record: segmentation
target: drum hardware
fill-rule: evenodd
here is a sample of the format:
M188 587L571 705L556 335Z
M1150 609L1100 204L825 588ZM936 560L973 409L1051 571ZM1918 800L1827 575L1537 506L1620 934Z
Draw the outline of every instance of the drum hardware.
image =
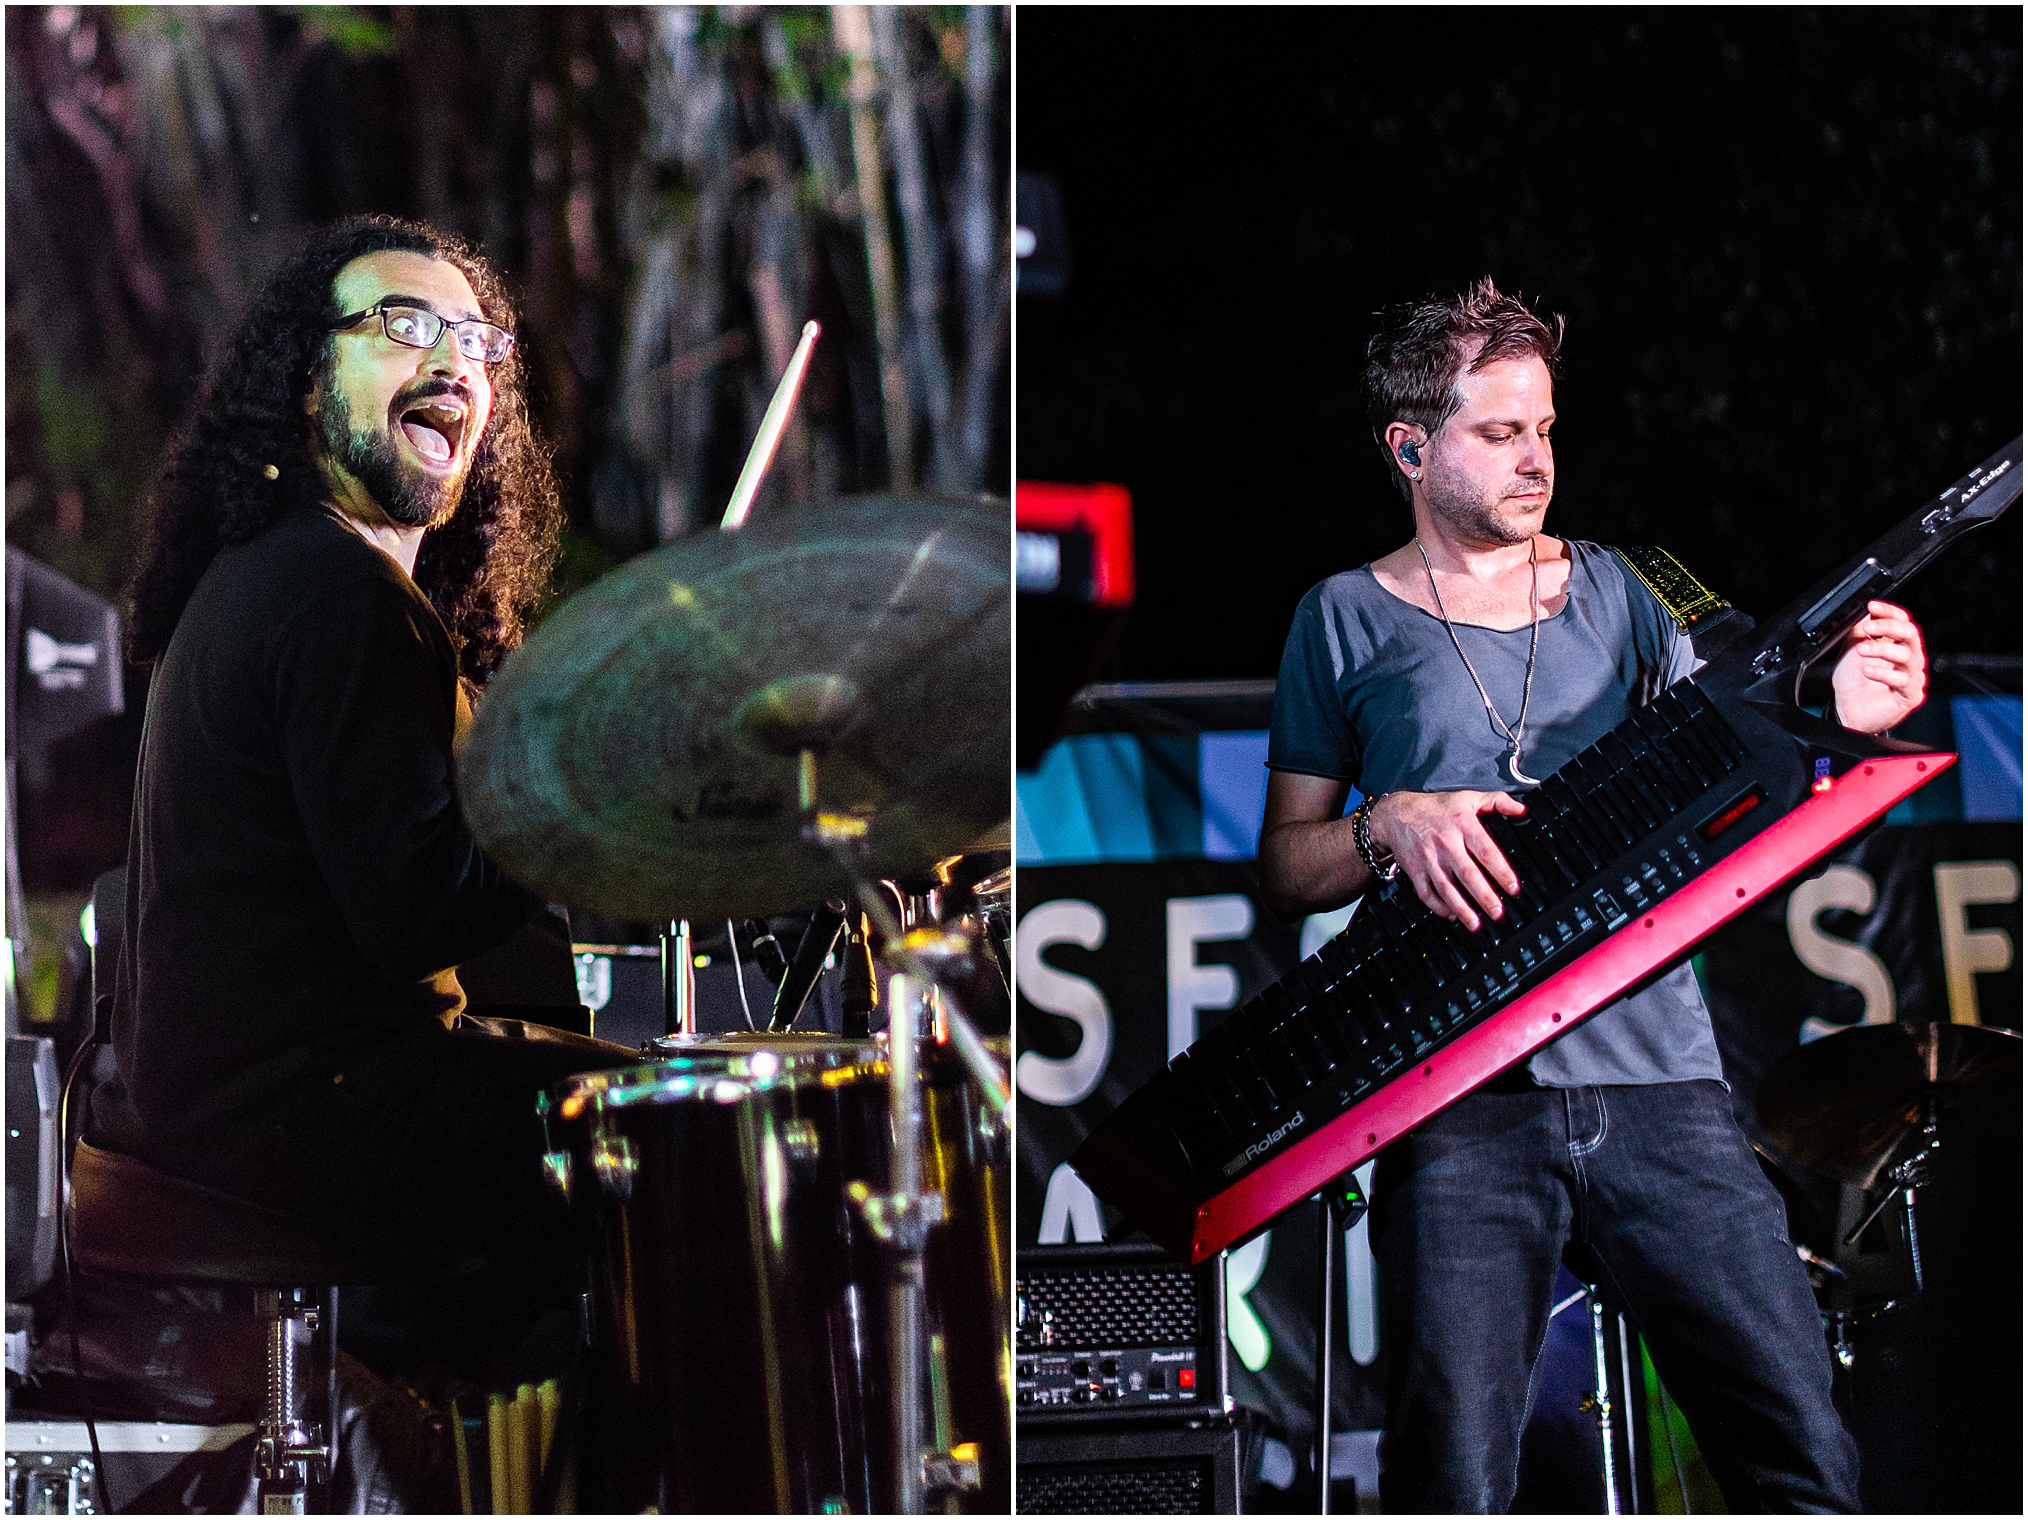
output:
M660 936L665 1016L665 1034L696 1034L696 994L694 948L690 921L686 918L666 921Z
M781 986L788 970L788 962L767 920L749 917L742 926L748 937L749 951L769 983L778 990Z
M1930 1182L1932 1154L1940 1147L1936 1135L1936 1099L1925 1099L1926 1116L1919 1150L1890 1169L1886 1175L1889 1184L1871 1210L1843 1239L1847 1246L1856 1245L1863 1232L1893 1203L1899 1202L1900 1212L1897 1224L1906 1241L1914 1290L1920 1293L1925 1283L1916 1217L1916 1190Z
M845 902L839 898L829 898L817 908L785 972L778 982L776 999L768 1027L771 1032L780 1033L791 1029L804 1008L836 944L845 921Z
M848 917L844 934L841 992L843 1035L847 1038L869 1038L871 1017L879 1003L879 984L872 951L870 931L866 914L858 913Z
M807 747L798 756L806 840L825 849L842 872L852 879L863 910L859 917L863 944L867 919L871 918L889 952L906 966L889 980L888 1060L893 1140L893 1191L882 1199L864 1189L854 1190L869 1225L894 1254L892 1367L899 1513L924 1513L926 1478L921 1373L924 1364L923 1261L929 1230L942 1218L942 1197L922 1192L921 1179L922 1094L917 1076L925 1013L940 1004L938 1023L974 1077L978 1089L1003 1122L1011 1122L1012 1110L1005 1077L946 981L957 950L955 937L932 931L906 932L891 908L886 889L860 872L865 828L839 830L817 803L817 756Z
M1933 1126L1961 1142L2019 1147L2022 1036L2013 1031L1978 1025L1905 1023L1854 1026L1797 1048L1772 1066L1756 1095L1756 1112L1774 1144L1803 1167L1831 1179L1873 1189L1904 1156L1908 1140Z

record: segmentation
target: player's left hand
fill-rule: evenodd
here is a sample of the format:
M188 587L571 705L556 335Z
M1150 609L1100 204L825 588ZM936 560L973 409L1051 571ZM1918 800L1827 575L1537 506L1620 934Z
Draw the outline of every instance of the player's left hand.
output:
M1846 634L1832 676L1836 718L1845 728L1877 735L1897 725L1922 703L1926 690L1926 660L1921 632L1905 609L1882 601L1870 601L1867 614Z

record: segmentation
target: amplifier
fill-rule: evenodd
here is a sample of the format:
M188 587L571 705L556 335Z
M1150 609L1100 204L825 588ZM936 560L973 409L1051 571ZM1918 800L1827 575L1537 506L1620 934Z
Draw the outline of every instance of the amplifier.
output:
M1249 1410L1184 1423L1149 1424L1089 1423L1040 1431L1024 1430L1017 1443L1016 1514L1238 1514L1242 1510L1243 1478L1258 1460L1259 1424Z
M1016 1286L1016 1414L1024 1426L1059 1421L1166 1419L1228 1412L1222 1253L1193 1269L1150 1242L1033 1247L1019 1252Z

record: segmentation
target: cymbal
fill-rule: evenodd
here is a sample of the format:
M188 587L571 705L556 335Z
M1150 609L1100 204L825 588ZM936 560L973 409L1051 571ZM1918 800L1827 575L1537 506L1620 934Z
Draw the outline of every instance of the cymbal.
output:
M1769 1136L1793 1160L1826 1177L1871 1188L1908 1135L1924 1123L1926 1099L1936 1099L1940 1139L1947 1147L1954 1139L2019 1145L2021 1118L2021 1037L2012 1031L1976 1025L1895 1023L1854 1027L1807 1044L1783 1057L1767 1072L1756 1097L1756 1111Z
M816 510L680 540L629 562L566 602L511 656L488 689L458 763L462 808L478 841L521 883L572 906L637 920L758 916L848 893L848 877L824 851L804 843L798 752L814 753L817 804L827 813L864 819L860 869L868 878L921 875L1010 815L1010 523L1004 502L885 496L841 500Z

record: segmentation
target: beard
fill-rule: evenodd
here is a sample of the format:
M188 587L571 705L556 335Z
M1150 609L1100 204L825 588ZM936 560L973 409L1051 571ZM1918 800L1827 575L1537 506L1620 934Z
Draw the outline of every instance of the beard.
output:
M1440 468L1429 468L1424 485L1424 497L1434 515L1460 537L1489 545L1508 546L1527 543L1538 529L1500 511L1499 503L1505 498L1486 499L1471 482L1449 475ZM1544 482L1545 497L1535 513L1547 510L1549 486Z
M407 527L434 529L449 521L460 503L468 466L440 479L403 460L389 429L354 429L347 401L328 380L319 389L320 440L327 457L356 479L393 522Z

